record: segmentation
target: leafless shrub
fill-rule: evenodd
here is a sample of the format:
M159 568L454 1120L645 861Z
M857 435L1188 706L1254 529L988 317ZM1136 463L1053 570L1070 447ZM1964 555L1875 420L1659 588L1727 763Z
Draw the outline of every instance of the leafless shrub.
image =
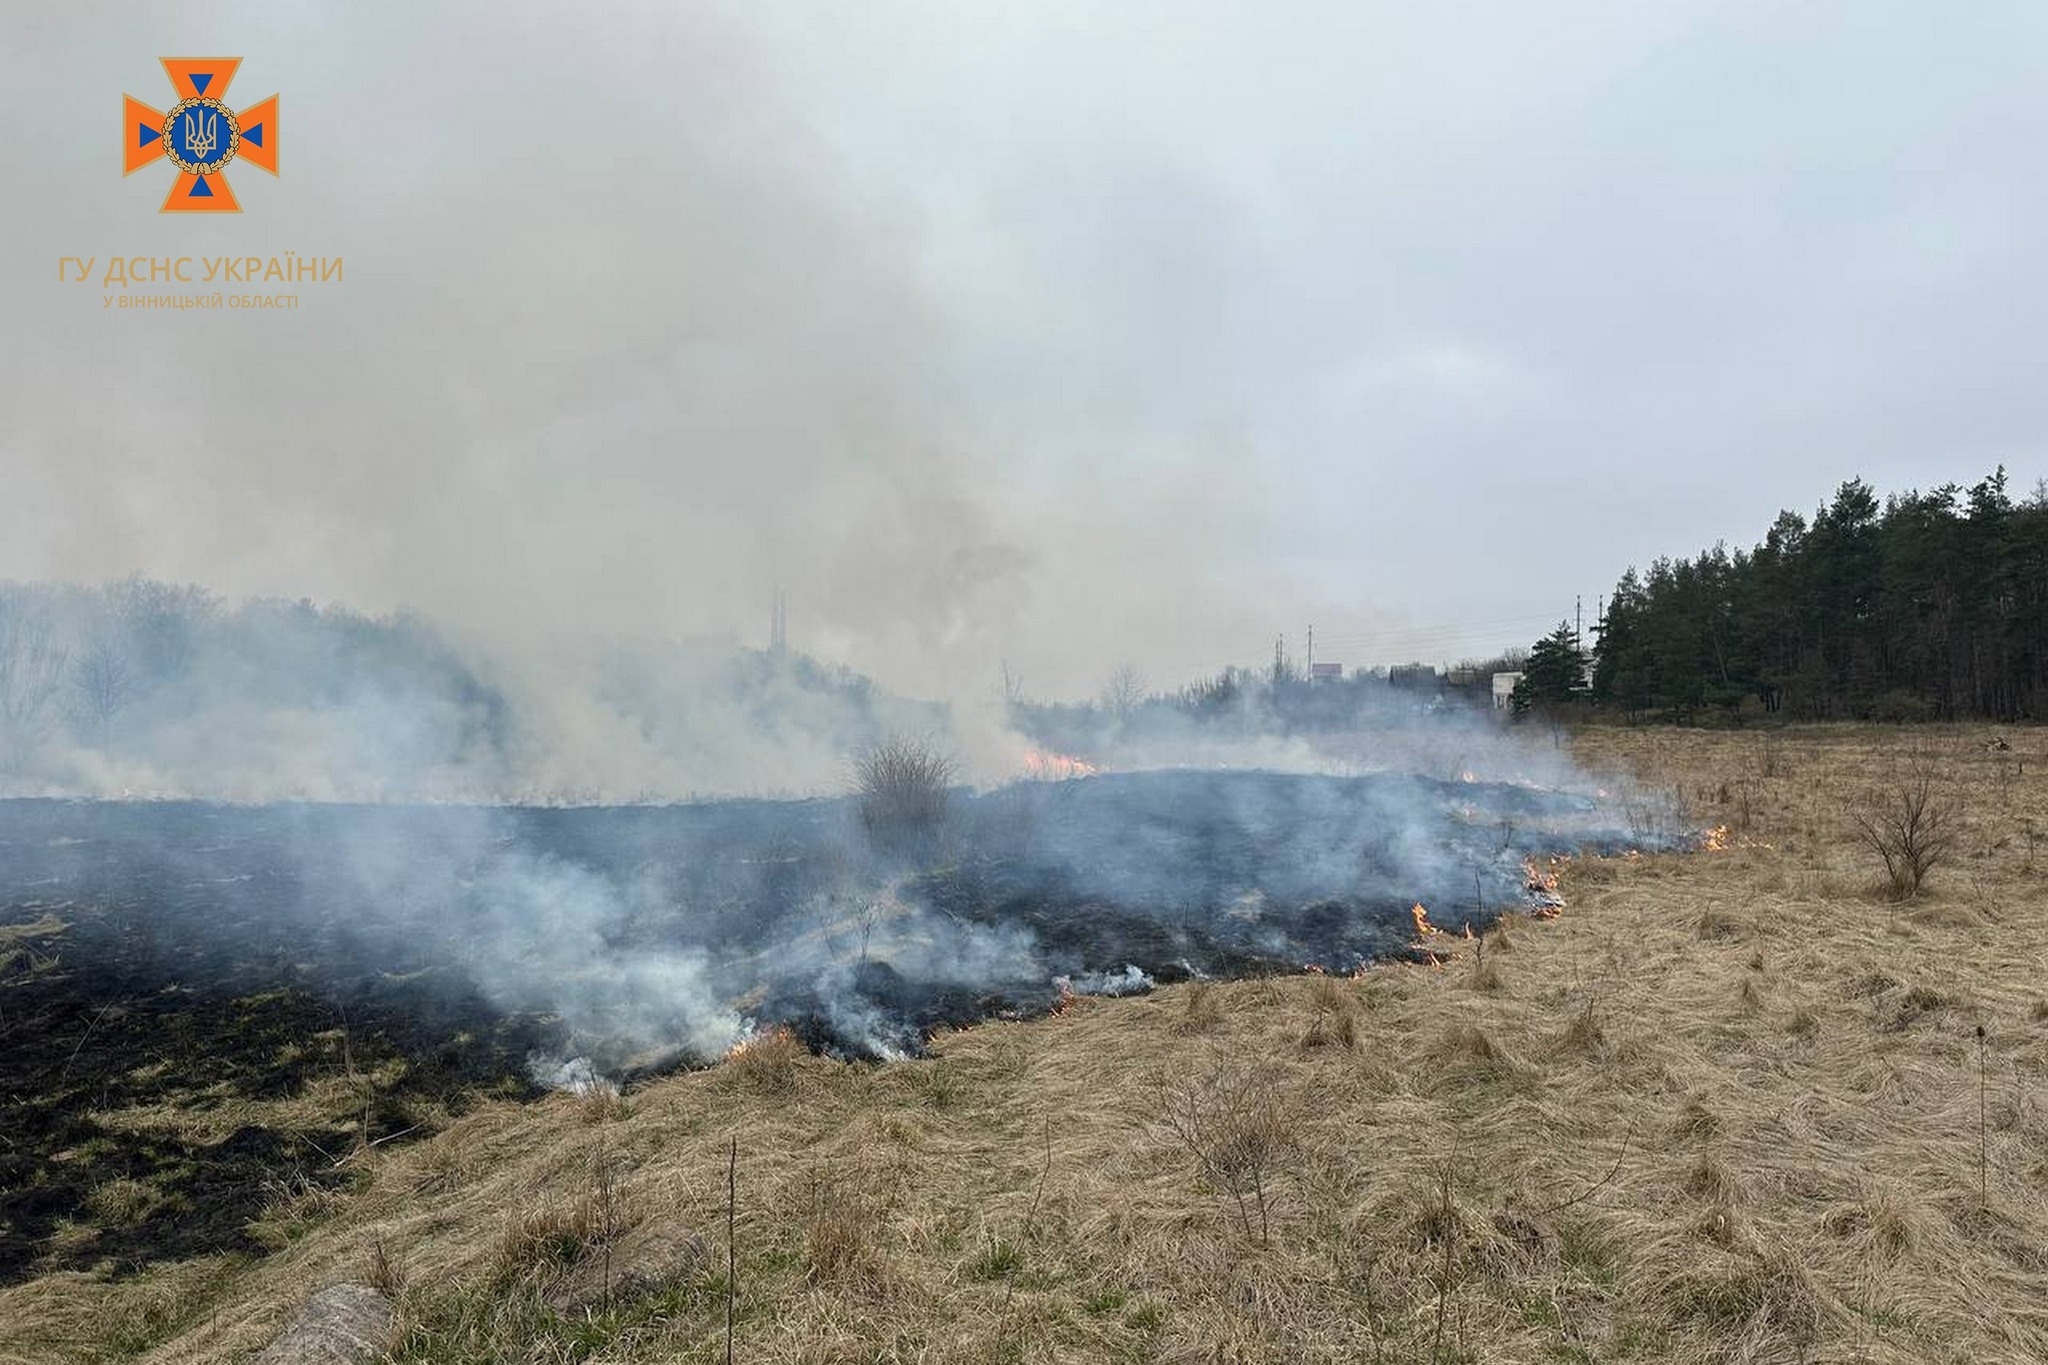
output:
M1165 1126L1193 1158L1202 1177L1232 1198L1246 1237L1269 1243L1272 1183L1278 1167L1294 1147L1292 1128L1268 1077L1251 1069L1217 1070L1199 1078L1161 1082L1157 1098L1158 1113Z
M1862 842L1880 857L1885 869L1887 890L1893 900L1907 900L1917 896L1932 869L1952 850L1955 837L1955 812L1934 790L1930 776L1922 770L1909 777L1896 792L1874 794L1853 817Z
M934 834L943 825L947 812L949 787L956 774L955 761L935 740L894 735L854 757L854 780L862 822L872 835L885 839L914 838Z

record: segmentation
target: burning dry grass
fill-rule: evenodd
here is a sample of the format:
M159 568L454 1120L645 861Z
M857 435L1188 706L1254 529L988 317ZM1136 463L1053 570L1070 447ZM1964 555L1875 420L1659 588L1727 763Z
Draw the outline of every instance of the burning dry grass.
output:
M1392 964L1362 975L1196 984L1127 1000L1079 998L1060 1016L942 1036L933 1061L876 1068L821 1062L784 1041L756 1040L728 1068L660 1081L596 1116L576 1101L486 1105L430 1140L366 1153L357 1188L265 1260L165 1265L131 1277L53 1276L0 1292L0 1360L213 1361L247 1356L319 1285L385 1261L405 1319L399 1361L721 1359L725 1324L726 1142L737 1137L735 1358L748 1361L1706 1361L2039 1362L2048 1357L2048 1026L2039 986L2044 908L2029 830L2048 825L2048 743L2027 731L1994 757L1976 731L1938 735L1937 790L1963 797L1953 850L1910 908L1889 900L1854 829L1854 804L1896 733L1795 731L1772 735L1595 732L1580 739L1591 757L1627 762L1730 832L1722 852L1568 864L1560 919L1518 918L1481 940L1436 935L1447 970ZM548 1286L605 1247L627 1255L620 1227L698 1239L711 1250L667 1277L606 1276L635 1290L561 1309Z

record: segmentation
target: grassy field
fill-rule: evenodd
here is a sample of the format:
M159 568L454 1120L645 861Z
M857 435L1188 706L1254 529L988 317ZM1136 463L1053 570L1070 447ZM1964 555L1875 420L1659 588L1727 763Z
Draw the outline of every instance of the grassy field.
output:
M1557 919L1511 918L1481 940L1443 935L1441 967L1392 963L1349 978L1309 976L1178 987L942 1037L932 1060L873 1068L817 1061L772 1038L730 1065L629 1092L484 1104L431 1136L338 1155L345 1184L282 1181L264 1218L267 1257L196 1259L129 1274L61 1273L0 1290L0 1361L235 1361L250 1358L320 1285L351 1279L387 1289L400 1305L399 1361L723 1361L729 1287L737 1362L1474 1361L2043 1362L2048 1345L2048 732L1975 729L1814 729L1766 732L1587 731L1573 741L1590 764L1631 770L1725 835L1717 852L1568 862ZM1922 779L1953 841L1916 898L1895 900L1857 824ZM728 1153L733 1157L733 1281L727 1280ZM150 1192L109 1188L106 1218Z

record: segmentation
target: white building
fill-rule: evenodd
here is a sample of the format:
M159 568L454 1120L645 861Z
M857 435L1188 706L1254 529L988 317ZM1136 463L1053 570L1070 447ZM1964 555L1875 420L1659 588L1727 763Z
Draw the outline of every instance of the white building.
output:
M1519 671L1512 672L1497 672L1492 675L1492 689L1493 705L1496 710L1507 710L1511 705L1511 696L1514 688L1524 675Z

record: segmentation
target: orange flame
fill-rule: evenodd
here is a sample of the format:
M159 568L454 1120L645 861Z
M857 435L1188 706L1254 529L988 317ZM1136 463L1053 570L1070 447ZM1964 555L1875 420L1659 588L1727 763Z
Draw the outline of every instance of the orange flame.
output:
M1723 851L1729 847L1729 831L1727 825L1720 825L1703 833L1701 847L1703 851L1712 852Z
M795 1045L797 1041L794 1032L786 1025L777 1025L769 1030L750 1033L732 1045L725 1054L724 1061L729 1062L736 1060L754 1049L772 1044L778 1046Z
M1099 766L1078 757L1037 748L1026 749L1023 761L1026 774L1030 777L1055 780L1064 780L1096 775L1101 771Z
M1426 939L1441 932L1429 920L1426 908L1419 902L1412 906L1411 913L1418 937Z
M1569 859L1563 855L1555 855L1549 858L1547 868L1540 866L1531 858L1525 858L1523 863L1527 889L1535 903L1531 912L1540 919L1556 919L1565 903L1558 890L1561 871Z

